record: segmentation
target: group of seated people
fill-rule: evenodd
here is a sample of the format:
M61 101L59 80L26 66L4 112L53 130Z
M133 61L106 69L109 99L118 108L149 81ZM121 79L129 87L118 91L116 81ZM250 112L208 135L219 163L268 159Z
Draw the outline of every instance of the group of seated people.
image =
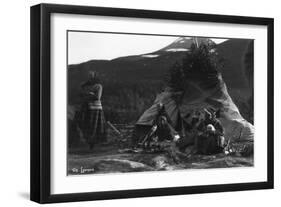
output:
M189 146L193 145L195 150L197 154L213 154L222 152L225 146L224 134L224 130L220 122L216 116L216 111L203 108L203 109L197 111L193 111L193 113L188 115L192 117L190 119L190 124L183 120L181 120L181 124L176 124L179 125L175 128L172 126L171 121L165 109L164 105L160 103L158 113L153 123L153 125L147 133L140 140L139 145L148 148L150 145L150 143L161 142L166 141L176 143L177 147L182 151Z

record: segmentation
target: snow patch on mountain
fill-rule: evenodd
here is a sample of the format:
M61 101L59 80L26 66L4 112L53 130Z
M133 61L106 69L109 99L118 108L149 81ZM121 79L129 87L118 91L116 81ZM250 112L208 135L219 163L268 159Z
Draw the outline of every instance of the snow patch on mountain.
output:
M185 40L189 40L192 38L188 37L181 37L177 39L174 41L174 43L179 42L181 43L187 41Z
M168 48L170 49L166 49L165 51L170 52L177 52L188 51L188 49L184 48Z
M151 58L155 58L159 56L160 55L154 54L145 54L147 55L142 55L142 57Z

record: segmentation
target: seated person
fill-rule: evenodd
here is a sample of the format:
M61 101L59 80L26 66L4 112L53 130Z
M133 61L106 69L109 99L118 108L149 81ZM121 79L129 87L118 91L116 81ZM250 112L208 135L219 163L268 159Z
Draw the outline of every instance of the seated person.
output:
M220 121L216 117L216 113L213 113L209 111L206 109L204 109L205 113L205 117L203 121L199 124L198 129L198 130L203 132L206 131L206 126L210 124L215 128L216 132L216 133L220 133L221 136L225 135L224 134L224 130Z
M208 124L206 127L206 130L196 138L195 142L195 146L198 154L208 154L206 155L218 153L222 152L224 147L222 143L223 143L223 138L220 134L220 132L216 130L214 126L212 124Z
M153 124L149 131L146 134L140 141L139 145L144 145L146 146L150 144L150 142L157 142L168 141L168 140L172 141L176 141L180 138L179 135L176 130L172 127L170 118L169 117L166 112L164 105L160 102L158 105L158 113L153 122Z

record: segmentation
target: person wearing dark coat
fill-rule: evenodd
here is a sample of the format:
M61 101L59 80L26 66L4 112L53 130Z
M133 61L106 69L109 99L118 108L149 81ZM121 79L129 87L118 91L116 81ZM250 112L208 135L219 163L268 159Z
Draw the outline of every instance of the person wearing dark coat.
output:
M205 131L201 134L199 135L195 141L195 146L198 154L203 154L207 155L219 153L223 151L223 145L222 147L219 143L221 138L220 134L217 134L220 132L217 132L215 128L212 124L208 124Z
M171 125L171 121L166 111L165 106L161 103L159 103L158 106L158 113L154 121L153 125L156 125L157 127L155 134L159 139L159 141L168 140L172 140L175 132Z

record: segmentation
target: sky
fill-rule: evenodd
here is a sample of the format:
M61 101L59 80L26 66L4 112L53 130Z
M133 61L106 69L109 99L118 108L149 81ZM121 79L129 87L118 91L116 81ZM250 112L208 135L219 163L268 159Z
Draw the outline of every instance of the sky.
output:
M76 64L95 59L110 60L119 57L133 55L137 55L141 54L150 53L160 49L170 44L174 41L180 37L172 36L166 36L144 35L122 34L104 33L82 32L73 32L69 31L68 34L68 64ZM227 39L216 39L212 38L213 42L219 43L224 41Z

